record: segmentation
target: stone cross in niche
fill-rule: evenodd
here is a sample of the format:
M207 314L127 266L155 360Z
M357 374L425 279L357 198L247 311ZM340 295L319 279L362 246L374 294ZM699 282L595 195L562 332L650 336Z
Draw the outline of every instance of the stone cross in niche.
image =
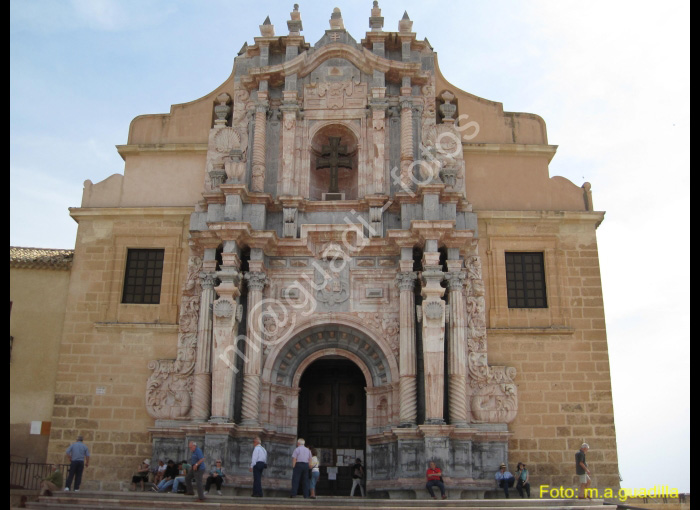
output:
M329 145L322 146L322 156L317 158L316 169L330 168L330 178L329 193L339 193L338 182L338 171L339 167L352 169L352 159L347 153L347 147L340 144L341 137L329 137Z

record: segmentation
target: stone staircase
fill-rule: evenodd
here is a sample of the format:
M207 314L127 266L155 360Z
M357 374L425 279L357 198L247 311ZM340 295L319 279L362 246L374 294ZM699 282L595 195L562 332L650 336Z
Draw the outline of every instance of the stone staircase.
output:
M601 510L604 504L603 500L502 499L460 500L429 500L370 499L343 497L320 497L314 500L300 498L263 498L220 496L208 495L206 501L202 503L195 502L193 497L180 494L172 494L82 491L56 494L52 497L42 497L26 503L26 508L37 509L68 510L90 510L94 509L109 510L125 509L134 510L187 509L248 510L368 510L404 510L440 508L440 509L491 510Z

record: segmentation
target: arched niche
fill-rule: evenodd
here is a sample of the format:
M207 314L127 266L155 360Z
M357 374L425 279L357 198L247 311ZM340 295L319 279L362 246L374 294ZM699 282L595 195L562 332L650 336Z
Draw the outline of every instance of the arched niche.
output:
M359 153L358 138L355 132L347 125L340 123L331 123L324 125L313 133L310 146L309 195L309 200L353 200L358 198L358 181Z

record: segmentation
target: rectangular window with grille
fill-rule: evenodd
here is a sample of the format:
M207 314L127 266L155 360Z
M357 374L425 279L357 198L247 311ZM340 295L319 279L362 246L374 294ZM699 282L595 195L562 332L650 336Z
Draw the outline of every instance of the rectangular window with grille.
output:
M518 253L512 252L506 252L506 272L508 308L547 308L547 302L544 266L544 254L535 252Z
M122 303L137 304L159 304L160 300L164 254L164 249L128 249Z

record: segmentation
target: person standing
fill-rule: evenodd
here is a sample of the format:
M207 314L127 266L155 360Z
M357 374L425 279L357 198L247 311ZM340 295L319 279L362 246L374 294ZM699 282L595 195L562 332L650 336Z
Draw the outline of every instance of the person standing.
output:
M527 497L530 498L530 492L529 473L524 463L519 462L517 466L516 475L516 488L521 498L525 498L524 493L527 493Z
M59 466L54 463L51 467L52 471L48 477L42 480L40 487L40 496L52 496L54 491L58 491L63 485L63 475L61 470Z
M295 497L298 491L300 481L302 485L303 498L309 498L309 463L311 459L311 452L305 445L305 439L299 438L297 442L297 447L294 451L292 457L293 476L292 481L292 485L290 497Z
M191 468L185 479L188 495L194 495L193 487L192 483L195 479L197 487L197 502L201 502L204 501L203 475L206 469L206 466L204 462L204 456L201 450L194 441L190 441L188 446L191 452L191 456L190 460Z
M253 490L252 497L263 497L262 484L262 478L263 472L267 467L267 453L265 449L261 444L260 437L255 437L253 441L254 445L254 449L252 455L251 463L249 471L253 472Z
M311 471L310 490L310 499L316 499L316 495L315 491L317 482L320 477L320 463L317 455L317 451L313 446L309 448L311 450L312 456L309 467Z
M589 449L589 445L584 442L581 446L579 451L575 454L576 472L579 482L580 487L579 490L578 499L584 499L589 498L588 491L590 489L591 483L590 471L586 462L586 454Z
M362 466L362 460L359 458L357 458L353 466L352 471L352 479L353 481L351 490L350 495L352 498L354 496L355 488L359 486L362 497L365 497L364 489L362 484L362 480L364 476L364 470Z
M85 468L89 467L89 451L87 447L83 442L83 436L78 436L76 442L70 445L66 451L70 464L69 472L64 490L69 491L71 490L71 486L74 481L74 491L79 491L82 479L82 475Z

